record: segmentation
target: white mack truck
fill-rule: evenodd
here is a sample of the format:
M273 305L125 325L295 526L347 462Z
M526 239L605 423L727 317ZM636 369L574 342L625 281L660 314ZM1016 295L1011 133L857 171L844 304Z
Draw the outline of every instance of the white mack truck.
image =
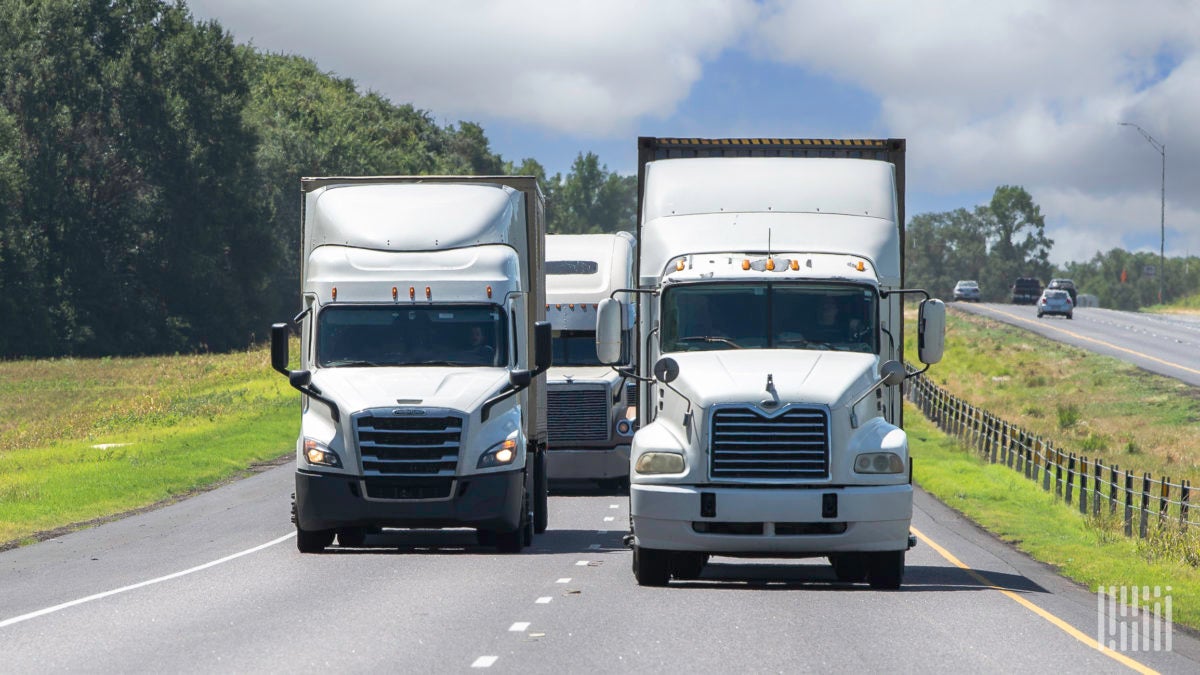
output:
M553 366L547 374L548 406L548 475L551 481L599 481L610 488L623 489L628 480L630 443L636 426L635 411L636 380L598 362L595 347L596 307L616 290L634 286L634 238L630 233L620 232L611 234L550 235L546 236L546 311L553 330ZM626 312L622 331L631 335L634 312ZM619 301L629 304L629 295L617 293Z
M639 185L637 329L632 348L640 380L639 427L632 442L630 502L634 577L643 586L700 576L710 556L828 557L839 580L897 589L902 582L912 509L911 461L901 418L903 296L922 295L918 323L919 360L929 365L941 359L946 308L923 291L903 289L904 140L680 139L639 138ZM621 303L605 300L598 309L597 353L603 363L624 365Z
M401 177L305 178L302 247L299 369L289 371L288 324L272 326L272 365L303 393L293 509L299 551L319 552L337 540L340 546L362 546L367 534L385 528L476 528L480 541L516 553L547 527L545 373L550 363L550 325L544 320L544 201L535 178L504 176L457 177Z

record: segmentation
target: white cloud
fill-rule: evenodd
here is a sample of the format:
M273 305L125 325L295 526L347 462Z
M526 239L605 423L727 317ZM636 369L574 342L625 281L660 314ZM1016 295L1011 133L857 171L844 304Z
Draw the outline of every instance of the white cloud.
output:
M558 132L591 137L633 133L638 118L670 116L702 74L703 64L733 44L750 26L759 9L749 0L662 0L650 3L628 0L538 2L534 0L475 2L468 0L411 1L348 0L333 7L327 2L293 0L283 10L278 0L194 0L188 4L199 18L216 18L241 41L251 41L260 49L300 54L395 101L431 111L440 119L505 118Z

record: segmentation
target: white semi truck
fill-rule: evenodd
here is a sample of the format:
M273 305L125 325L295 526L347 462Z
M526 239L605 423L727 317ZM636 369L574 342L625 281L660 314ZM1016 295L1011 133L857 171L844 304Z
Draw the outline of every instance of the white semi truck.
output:
M930 365L942 358L945 306L922 291L902 288L904 140L678 139L639 138L638 330L633 342L640 376L639 428L632 442L630 501L634 575L640 585L659 585L700 575L711 555L774 557L828 557L839 580L896 589L902 582L912 509L911 461L901 418L904 296L925 295L919 309L919 360ZM602 363L620 364L626 344L620 303L606 300L598 309L597 350Z
M609 234L551 235L546 236L546 311L553 330L553 366L547 374L548 416L548 476L551 481L596 481L613 488L622 489L628 480L630 443L635 429L636 380L598 362L595 347L596 307L616 290L634 286L634 237L628 232ZM626 312L622 331L632 334L634 312ZM628 305L629 294L617 294L617 300Z
M300 552L319 552L337 540L340 546L361 546L367 534L385 528L476 528L480 541L516 553L546 527L545 377L551 358L549 323L544 321L544 200L535 178L504 176L459 177L411 177L303 178L301 294L299 369L289 370L288 323L272 327L272 365L303 393L293 512Z

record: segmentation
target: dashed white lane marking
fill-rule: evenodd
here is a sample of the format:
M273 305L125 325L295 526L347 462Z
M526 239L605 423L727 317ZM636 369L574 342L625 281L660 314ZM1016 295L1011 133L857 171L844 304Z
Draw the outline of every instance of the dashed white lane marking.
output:
M536 604L548 604L553 600L552 596L543 596L536 599Z
M188 575L259 551L295 537L295 531L268 542L240 552L181 571L78 599L8 619L0 621L1 628L89 602Z
M575 563L575 566L587 566L589 565L589 561L587 560L580 560Z
M597 550L601 548L601 544L591 544L590 546L589 544L589 549L596 550Z
M604 520L604 522L613 522L615 519L615 517L605 517Z
M560 578L556 580L557 585L558 584L563 584L570 583L571 579L572 578Z
M608 507L611 509L619 509L621 505L617 504L613 504Z
M531 624L528 622L515 622L509 627L508 632L523 632L527 630Z
M490 655L486 656L479 656L471 665L472 668L489 668L498 660L498 656Z

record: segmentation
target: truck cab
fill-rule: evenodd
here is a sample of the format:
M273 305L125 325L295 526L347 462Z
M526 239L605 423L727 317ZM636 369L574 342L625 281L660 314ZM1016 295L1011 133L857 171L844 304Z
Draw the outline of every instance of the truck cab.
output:
M476 528L482 541L512 553L529 544L535 531L545 530L545 373L550 359L550 326L544 319L542 196L534 179L521 177L419 177L304 178L301 296L299 369L288 370L288 324L276 324L272 331L272 363L302 394L293 513L299 550L317 553L337 540L341 546L361 546L367 534L385 528Z
M598 361L595 348L596 310L600 302L615 296L627 309L622 330L631 336L634 317L629 295L618 291L633 287L634 237L625 231L612 234L551 235L546 236L546 313L553 330L554 363L547 375L548 457L548 478L553 482L595 481L620 490L628 483L630 442L636 427L636 380Z
M912 509L911 461L902 422L904 295L925 292L902 287L902 141L862 141L857 149L832 140L810 149L804 139L726 140L642 138L640 142L637 319L641 390L638 429L632 442L630 501L635 578L644 586L699 576L710 556L828 557L839 579L884 588L900 587ZM603 363L620 363L625 346L620 305L602 302L597 323L597 353ZM944 304L926 299L919 312L920 356L925 364L940 360L944 330Z

